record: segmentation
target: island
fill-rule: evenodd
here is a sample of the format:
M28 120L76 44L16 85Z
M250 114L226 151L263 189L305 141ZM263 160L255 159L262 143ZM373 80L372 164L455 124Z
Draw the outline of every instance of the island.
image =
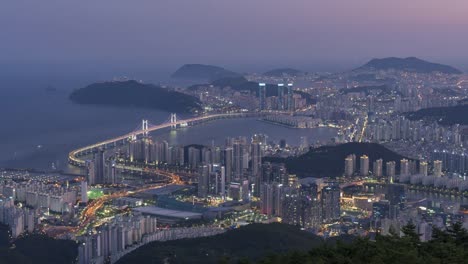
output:
M278 163L284 163L288 171L293 174L297 174L300 177L315 177L319 178L326 177L338 177L343 175L345 158L350 154L354 154L358 157L365 155L368 155L370 164L377 159L382 159L384 167L386 162L395 160L397 172L399 169L400 160L405 158L411 160L388 149L381 145L374 143L361 143L354 142L331 146L324 146L310 149L307 153L297 157L283 158L267 157L263 160ZM357 162L357 166L359 167L359 162Z
M145 108L165 111L178 112L195 112L201 110L201 104L198 99L192 96L150 84L146 84L131 80L129 81L117 81L97 83L92 84L80 89L73 91L69 97L71 101L79 104L102 105L125 107Z
M198 80L213 81L219 79L230 77L241 77L242 75L238 73L231 71L225 69L221 67L211 65L195 64L185 64L172 74L171 77L175 79L188 80Z
M412 72L423 73L431 73L438 72L448 74L461 74L461 71L451 66L425 61L415 57L402 58L390 57L389 58L373 59L363 66L355 70L369 71L382 70L396 70Z

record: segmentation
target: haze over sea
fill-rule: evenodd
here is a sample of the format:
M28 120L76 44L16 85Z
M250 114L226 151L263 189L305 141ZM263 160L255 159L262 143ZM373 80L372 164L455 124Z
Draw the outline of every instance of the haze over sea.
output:
M148 119L153 125L168 121L170 113L162 111L145 109L76 105L68 100L68 95L72 90L97 81L110 80L114 76L123 76L118 74L75 75L68 73L41 76L38 72L27 74L22 78L19 72L2 79L0 90L0 148L0 167L15 168L30 168L48 170L52 169L52 163L58 169L70 170L67 160L67 155L70 150L133 131L138 128L143 118ZM289 144L298 145L301 137L306 136L311 143L319 140L323 142L328 140L335 135L335 130L325 128L309 129L305 130L288 128L265 123L254 119L237 119L216 121L194 127L181 129L175 132L161 131L154 134L155 138L167 140L171 144L209 144L213 141L219 145L223 144L226 137L244 136L249 137L255 133L263 133L269 135L269 140L278 141L285 138ZM163 72L152 76L149 82L158 83L157 79L165 83L169 80L167 72ZM48 86L54 87L58 91L46 91Z

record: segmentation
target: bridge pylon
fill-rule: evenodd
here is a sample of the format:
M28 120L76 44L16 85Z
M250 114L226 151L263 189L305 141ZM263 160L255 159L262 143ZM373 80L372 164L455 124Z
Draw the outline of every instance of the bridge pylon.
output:
M142 122L142 126L143 136L145 136L145 138L148 134L148 120L143 119Z
M176 113L171 113L170 120L171 125L171 129L176 129L177 127L177 123L176 125L177 120L177 116Z

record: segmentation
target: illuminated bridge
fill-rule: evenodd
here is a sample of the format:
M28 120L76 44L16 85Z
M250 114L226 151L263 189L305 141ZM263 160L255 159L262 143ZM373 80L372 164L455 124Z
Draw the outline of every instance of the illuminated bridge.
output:
M220 119L233 118L252 117L262 115L261 113L227 113L225 114L216 114L199 116L182 120L177 120L176 114L171 114L169 121L159 125L149 126L148 122L147 120L143 120L141 129L118 137L113 138L87 146L71 151L68 159L70 164L77 166L84 167L86 163L85 156L97 151L100 149L108 149L126 144L130 139L135 138L140 135L144 135L159 130L169 128L176 128L185 125L192 125L208 121ZM132 170L137 170L138 168L129 166L121 169Z

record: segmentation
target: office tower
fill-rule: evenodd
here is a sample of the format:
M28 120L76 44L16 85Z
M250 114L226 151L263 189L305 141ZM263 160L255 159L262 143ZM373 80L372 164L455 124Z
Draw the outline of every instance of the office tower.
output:
M198 197L203 198L207 197L208 193L209 185L209 181L210 171L208 165L201 165L199 166L198 175Z
M88 201L88 193L87 195L88 190L87 181L81 181L80 188L81 186L80 190L81 194L81 200L83 203L87 203Z
M434 163L434 176L439 177L443 176L442 175L442 161L438 160L435 160Z
M105 167L105 162L104 151L103 149L99 149L94 155L94 160L95 180L95 184L100 184L104 183L105 171L104 173Z
M264 83L259 83L259 94L258 92L259 98L259 109L262 110L266 110L266 84Z
M374 161L373 166L373 173L374 177L378 178L382 177L383 173L383 160L381 159L377 159L379 160Z
M234 179L238 180L242 178L243 177L244 165L244 161L245 145L240 140L236 140L233 145L233 175Z
M329 221L337 219L340 217L340 190L339 186L331 185L322 189L321 200L323 216L323 220L325 221Z
M363 176L368 176L369 170L369 160L368 156L364 155L360 157L360 175Z
M424 176L428 176L428 163L424 161L421 161L419 165L419 174L423 175Z
M287 107L288 111L294 111L293 93L293 84L291 83L290 82L287 86Z
M386 162L386 175L389 183L393 183L394 179L395 179L395 175L396 165L395 161L388 161L390 162Z
M345 175L346 177L350 177L353 176L354 172L354 160L352 156L350 155L348 155L345 159Z
M401 176L405 176L410 175L409 162L407 159L402 159L400 162L400 174Z

